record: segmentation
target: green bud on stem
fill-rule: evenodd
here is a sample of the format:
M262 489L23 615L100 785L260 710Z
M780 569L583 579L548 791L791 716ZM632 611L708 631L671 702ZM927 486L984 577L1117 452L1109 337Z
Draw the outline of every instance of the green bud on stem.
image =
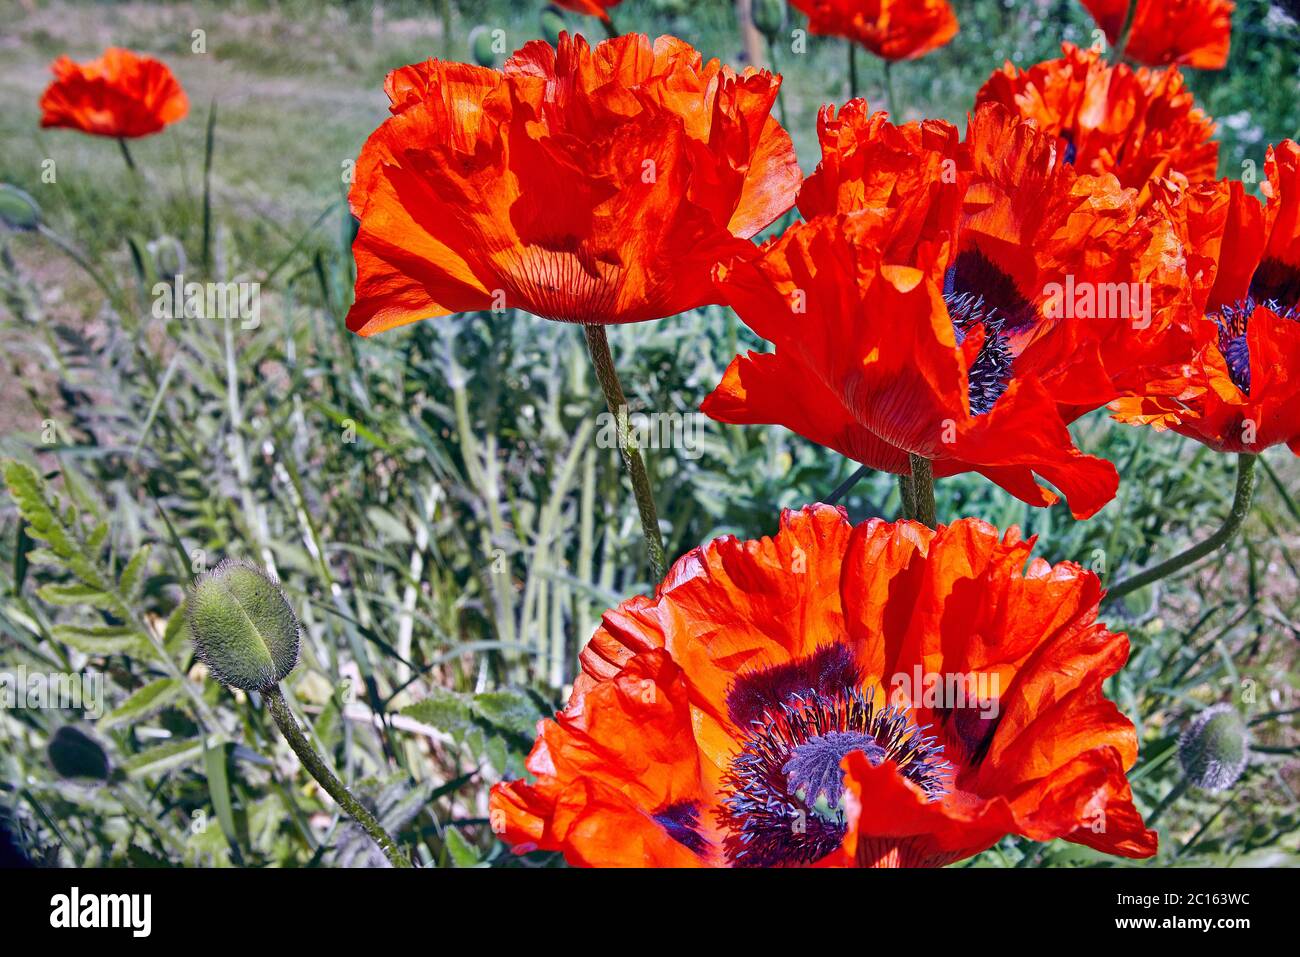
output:
M1248 760L1249 732L1240 714L1230 704L1218 704L1203 710L1188 725L1179 739L1179 757L1184 770L1192 784L1212 792L1222 792L1233 786L1244 772Z
M293 670L299 658L300 623L277 582L258 566L245 561L227 560L196 580L191 590L188 611L189 625L197 655L223 684L247 691L263 691L273 687Z

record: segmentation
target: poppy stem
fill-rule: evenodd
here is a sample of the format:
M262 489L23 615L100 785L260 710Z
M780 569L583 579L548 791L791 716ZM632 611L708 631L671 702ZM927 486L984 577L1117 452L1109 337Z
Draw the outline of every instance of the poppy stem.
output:
M611 17L607 14L605 18L601 19L601 22L609 39L618 38L621 34L615 26Z
M859 86L858 82L857 49L854 41L848 39L849 100L857 98Z
M1148 828L1153 828L1155 823L1171 805L1181 797L1188 789L1191 782L1185 775L1176 782L1170 790L1161 800L1154 810L1147 816L1145 823Z
M766 35L766 40L772 72L779 75L779 66L776 45L772 35ZM783 94L784 82L778 85L776 101L781 124L788 129L788 121Z
M1111 50L1111 59L1112 65L1117 66L1124 62L1124 50L1126 49L1133 25L1137 8L1137 1L1129 3L1121 29Z
M893 62L889 60L884 60L884 73L886 90L892 122L897 125L903 122L902 108L897 99L893 75Z
M376 819L332 772L304 734L287 703L279 686L275 685L263 692L273 719L289 744L309 772L344 811L352 817L375 842L396 868L412 868L411 860L401 851L396 842Z
M936 527L936 512L934 495L932 466L930 460L921 455L909 454L909 460L912 472L911 479L913 502L913 513L910 517L931 528Z
M845 495L867 474L871 471L870 466L862 465L824 499L824 504L835 505Z
M899 474L898 479L900 502L900 519L914 519L916 505L912 476L907 474Z
M1229 514L1220 528L1207 538L1177 555L1121 582L1110 589L1105 597L1107 601L1111 601L1168 576L1210 554L1226 544L1233 538L1244 521L1251 506L1255 484L1254 471L1257 454L1243 452L1238 454L1235 496Z
M666 572L666 562L652 489L640 450L631 438L627 413L627 401L615 369L604 326L599 325L583 325L589 353L609 409L617 424L619 447L630 476L639 513L654 583L662 581Z
M139 176L139 170L134 160L125 138L119 136L118 141L122 155L127 166L133 176Z

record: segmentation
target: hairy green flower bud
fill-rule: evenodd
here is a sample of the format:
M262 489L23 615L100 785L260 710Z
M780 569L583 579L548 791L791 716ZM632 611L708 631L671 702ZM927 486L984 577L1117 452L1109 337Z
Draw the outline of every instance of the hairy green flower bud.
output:
M25 192L9 184L0 184L0 223L14 230L29 231L36 229L41 220L41 209L35 199Z
M558 47L560 33L568 28L561 13L553 6L545 7L540 16L541 33L544 39L553 46Z
M770 40L774 40L782 25L784 18L784 5L782 0L755 0L753 7L753 17L754 23L758 30Z
M64 726L58 729L47 745L47 754L54 769L61 777L70 779L81 778L99 780L107 780L110 776L111 768L108 756L103 748L94 738L72 726Z
M1218 704L1203 710L1187 726L1179 740L1179 758L1191 783L1211 792L1222 792L1235 784L1245 769L1248 760L1249 732L1242 718L1230 704Z
M189 627L197 654L221 683L248 691L263 691L274 686L292 671L299 659L300 622L277 582L260 567L249 562L228 559L195 581L190 594L188 612Z
M493 31L486 27L480 26L471 31L469 39L469 44L473 60L479 65L485 67L496 67L498 60L497 53L494 47L494 39Z

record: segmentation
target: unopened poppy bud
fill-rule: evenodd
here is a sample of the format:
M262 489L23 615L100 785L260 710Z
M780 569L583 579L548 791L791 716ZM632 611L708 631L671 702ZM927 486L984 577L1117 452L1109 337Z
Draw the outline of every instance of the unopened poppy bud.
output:
M497 54L494 48L494 40L493 31L481 26L471 32L469 43L474 62L480 66L487 67L495 67L497 63Z
M782 25L784 17L784 5L782 0L755 0L753 7L753 17L754 23L758 30L770 40L774 40Z
M1203 710L1188 725L1179 740L1179 757L1185 772L1192 783L1208 791L1221 792L1236 784L1247 764L1249 744L1249 732L1242 718L1230 704L1218 704Z
M11 229L25 231L35 230L41 221L41 209L35 199L25 192L9 184L0 184L0 222Z
M299 657L300 625L297 617L276 581L258 566L245 561L227 560L196 580L191 590L188 610L189 626L197 655L221 683L247 691L263 691L274 686L294 669Z
M51 764L61 777L69 779L81 779L106 780L110 777L111 766L104 748L93 738L72 726L65 726L58 729L48 743L46 750Z
M550 45L558 47L560 33L567 29L565 21L560 12L553 6L548 6L541 12L540 23L542 36Z

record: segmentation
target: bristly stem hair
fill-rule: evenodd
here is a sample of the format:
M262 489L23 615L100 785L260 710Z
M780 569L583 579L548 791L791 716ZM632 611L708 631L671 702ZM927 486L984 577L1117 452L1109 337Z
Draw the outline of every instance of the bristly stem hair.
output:
M909 517L931 528L936 527L936 513L932 464L928 458L910 453L911 477L912 511Z
M401 850L394 839L333 773L309 741L298 724L278 685L274 685L263 693L274 721L304 766L346 814L352 817L377 844L395 868L412 868L412 862Z
M604 326L599 325L583 325L589 353L609 409L617 424L619 447L630 476L639 513L654 583L662 581L666 571L666 561L653 494L647 471L639 449L632 441L627 426L627 401L615 369Z
M1238 454L1235 493L1231 509L1222 526L1207 538L1177 555L1121 582L1109 589L1105 600L1111 601L1168 576L1210 554L1227 544L1235 535L1243 523L1251 506L1255 483L1254 472L1257 454L1243 452Z

